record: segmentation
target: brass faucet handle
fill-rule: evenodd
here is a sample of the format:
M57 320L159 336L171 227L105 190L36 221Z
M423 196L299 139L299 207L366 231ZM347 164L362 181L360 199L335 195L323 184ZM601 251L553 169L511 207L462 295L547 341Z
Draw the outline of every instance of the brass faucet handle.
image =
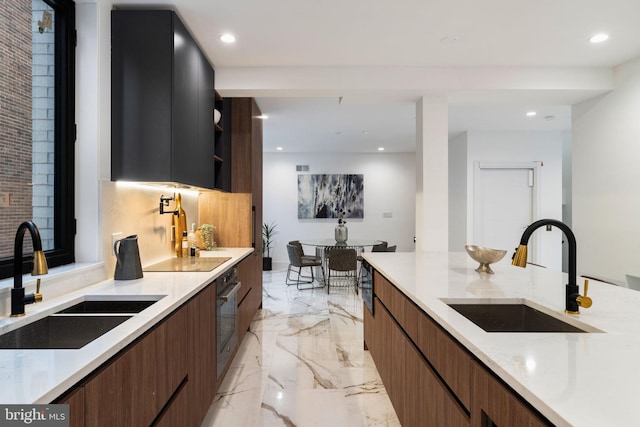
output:
M41 279L39 278L38 277L36 284L36 291L34 294L34 302L41 302L43 298L42 294L40 292Z
M580 307L587 308L591 307L592 305L592 300L591 298L587 296L588 290L588 281L589 280L585 279L584 286L584 295L580 295L576 297L576 301Z

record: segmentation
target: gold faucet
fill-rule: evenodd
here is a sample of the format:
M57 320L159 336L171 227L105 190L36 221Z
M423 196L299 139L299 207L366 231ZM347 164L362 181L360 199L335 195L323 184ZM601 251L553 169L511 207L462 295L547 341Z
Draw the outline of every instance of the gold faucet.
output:
M11 290L11 317L19 317L25 315L25 304L31 304L37 302L42 301L42 295L40 292L40 279L37 280L36 293L34 294L25 295L25 290L22 284L23 243L24 235L27 230L30 232L32 239L33 251L33 269L31 274L35 276L49 273L45 256L42 247L39 231L36 225L31 221L26 221L19 225L16 235L14 249L14 286Z
M591 298L587 296L588 290L588 279L584 279L584 295L579 295L576 299L577 302L580 307L586 308L590 308L592 304L592 300Z
M512 265L525 268L527 261L527 243L532 233L539 228L543 226L555 226L563 231L568 243L568 283L566 286L566 307L565 312L569 314L579 314L579 307L589 308L592 304L591 298L587 297L588 281L585 284L585 292L584 296L579 294L579 286L577 285L576 262L577 258L576 254L577 250L577 246L575 236L569 227L560 221L551 219L543 219L535 222L528 226L522 235L520 243L513 256L512 261Z

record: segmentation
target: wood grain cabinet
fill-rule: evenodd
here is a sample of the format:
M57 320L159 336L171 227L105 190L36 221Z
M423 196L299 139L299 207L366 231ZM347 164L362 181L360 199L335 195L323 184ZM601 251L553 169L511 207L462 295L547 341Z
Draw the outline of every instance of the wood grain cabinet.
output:
M84 383L85 426L114 426L118 425L143 426L151 425L163 412L169 409L174 397L187 381L187 353L185 349L187 345L187 310L179 310L148 333L134 345L126 350ZM188 420L182 420L185 426Z
M217 191L200 193L198 205L198 218L200 223L216 224L218 245L224 247L253 247L255 251L240 263L238 272L242 287L238 294L239 330L239 340L243 337L257 309L262 306L262 143L262 120L257 117L261 115L260 109L253 98L224 98L222 116L223 126L222 135L223 147L230 147L230 152L224 154L220 161L220 174L230 165L230 193Z
M540 427L553 425L542 417L526 403L522 401L519 397L490 373L481 365L473 362L472 367L473 406L472 411L474 415L472 422L472 427L504 426Z
M239 305L240 339L247 330L255 313L262 305L262 155L262 127L261 112L254 98L231 98L229 107L231 112L231 151L232 174L231 187L233 193L244 193L251 194L251 212L250 233L251 241L245 243L254 247L254 252L241 262L239 268L239 275L243 284L248 290L246 296L238 299Z
M188 364L189 380L187 384L191 417L191 426L199 426L206 414L215 396L216 391L216 369L217 365L216 354L216 286L213 282L188 302L186 308L188 315Z
M70 404L70 427L95 426L194 426L200 426L217 392L216 357L216 285L212 282L162 322L119 353L108 362L54 402Z
M364 308L364 331L365 347L369 349L402 426L471 426L475 427L500 426L546 426L551 424L516 393L496 378L494 374L478 361L462 346L379 272L374 271L374 315Z
M373 343L368 345L379 372L401 424L405 426L470 426L469 415L458 403L455 397L449 390L447 386L420 353L384 305L376 298L374 302L375 321Z
M214 70L176 14L168 10L112 10L112 104L111 179L147 182L173 182L214 189L215 184L215 127L213 118L215 103Z
M70 391L55 402L56 403L69 405L69 427L85 427L85 418L84 414L85 406L84 399L85 401L85 394L84 387L80 386Z

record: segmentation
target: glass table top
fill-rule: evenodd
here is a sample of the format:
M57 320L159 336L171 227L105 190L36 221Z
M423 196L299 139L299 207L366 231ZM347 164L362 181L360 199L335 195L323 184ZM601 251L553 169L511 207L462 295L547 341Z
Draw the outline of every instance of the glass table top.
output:
M307 239L299 241L303 245L313 246L328 247L372 247L383 242L379 240L363 239L349 239L344 243L339 243L334 239L328 238L323 239Z

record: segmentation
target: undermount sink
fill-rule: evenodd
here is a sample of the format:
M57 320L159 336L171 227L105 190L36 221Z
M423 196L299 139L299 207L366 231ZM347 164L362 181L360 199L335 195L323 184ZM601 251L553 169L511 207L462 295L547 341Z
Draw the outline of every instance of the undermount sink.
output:
M152 305L166 295L87 295L81 301L60 310L49 316L0 335L0 349L77 349L81 348Z
M86 296L85 300L74 305L59 311L55 314L70 314L125 313L137 314L157 302L162 296L145 296L145 299L134 299L130 296L125 297L126 299L115 298L111 296Z
M493 300L489 302L481 302L476 299L470 299L465 301L457 300L443 300L446 304L466 318L487 332L512 332L531 333L535 332L550 333L574 333L603 332L598 329L573 319L560 319L552 312L548 314L542 311L543 307L526 300Z
M79 349L117 326L133 316L128 315L106 316L52 315L6 333L0 336L0 349Z

